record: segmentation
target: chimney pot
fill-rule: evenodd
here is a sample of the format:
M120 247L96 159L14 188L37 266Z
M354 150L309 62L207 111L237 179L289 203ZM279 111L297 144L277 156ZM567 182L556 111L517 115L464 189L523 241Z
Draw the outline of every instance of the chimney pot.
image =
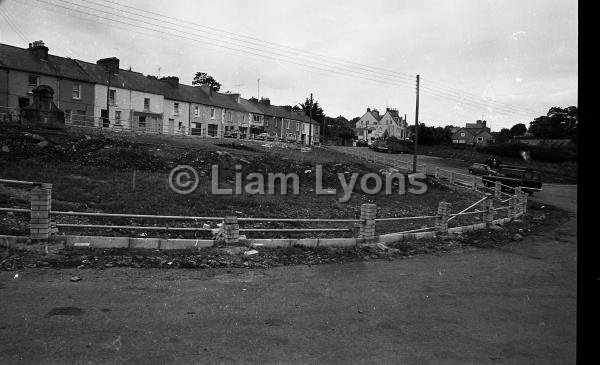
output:
M46 47L43 41L39 40L31 43L29 43L29 49L35 57L39 59L48 60L48 47Z

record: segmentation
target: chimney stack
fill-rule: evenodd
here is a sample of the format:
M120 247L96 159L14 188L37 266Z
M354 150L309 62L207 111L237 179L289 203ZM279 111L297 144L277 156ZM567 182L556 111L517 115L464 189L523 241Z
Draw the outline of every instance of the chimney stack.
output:
M29 49L36 58L42 60L48 60L48 47L46 47L43 41L39 40L32 43L29 43Z
M164 81L174 88L178 88L179 84L179 78L175 76L166 76L168 77L163 77L162 76L161 81Z
M268 106L270 106L270 100L271 99L262 97L260 101L261 104Z
M253 97L249 98L248 100L253 103L257 103L259 102L257 98Z
M96 62L99 65L103 67L109 72L112 74L118 74L119 72L119 59L115 57L110 57L112 58L107 58L101 59Z

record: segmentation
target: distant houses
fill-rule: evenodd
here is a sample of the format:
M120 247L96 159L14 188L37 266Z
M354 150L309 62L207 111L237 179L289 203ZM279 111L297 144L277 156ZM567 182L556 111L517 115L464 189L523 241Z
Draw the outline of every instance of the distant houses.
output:
M452 135L452 143L456 144L479 145L485 145L495 142L490 129L487 125L486 121L481 121L479 120L475 123L466 123L465 127L456 129Z
M32 103L32 90L40 85L46 85L54 89L54 104L65 113L66 124L154 133L193 135L216 138L232 134L239 135L249 138L266 132L274 137L308 144L310 135L311 144L319 143L320 129L319 123L305 115L279 106L271 105L269 99L243 99L240 94L220 93L207 86L193 86L181 84L178 77L173 76L160 78L146 76L141 73L119 68L119 59L115 57L101 59L94 63L49 54L49 50L41 40L29 44L29 48L20 48L0 43L0 119L19 119L21 109Z
M381 115L377 109L367 108L366 113L357 121L354 129L359 139L363 139L369 144L379 138L394 136L402 140L407 139L408 137L406 117L401 117L396 109L386 108L385 114Z

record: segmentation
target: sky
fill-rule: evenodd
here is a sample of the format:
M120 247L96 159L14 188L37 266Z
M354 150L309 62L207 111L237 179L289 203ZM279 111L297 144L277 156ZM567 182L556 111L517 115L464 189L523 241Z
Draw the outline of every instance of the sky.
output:
M140 0L0 0L0 14L10 20L0 17L0 42L23 47L33 40L43 40L53 54L92 62L105 57L118 57L123 68L154 75L179 77L181 83L190 84L196 72L206 72L222 84L221 91L241 92L243 98L268 97L275 105L296 105L312 94L328 116L361 117L368 107L384 111L386 107L396 108L411 124L415 121L416 75L420 75L419 121L433 126L460 125L484 118L494 131L520 123L528 123L554 106L565 107L577 104L578 66L577 0L465 0L413 1L395 0L343 1L225 0L213 1L195 0L146 1ZM89 12L84 14L66 8ZM119 23L101 17L114 18Z

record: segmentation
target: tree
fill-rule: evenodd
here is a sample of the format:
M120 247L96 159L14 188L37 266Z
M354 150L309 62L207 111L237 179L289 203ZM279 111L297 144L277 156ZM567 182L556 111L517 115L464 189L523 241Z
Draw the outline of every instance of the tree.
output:
M206 73L202 72L197 72L192 82L192 85L195 85L210 86L213 90L218 91L220 90L221 84L218 82L211 76Z
M503 143L508 141L513 136L511 132L512 127L510 131L508 128L503 128L498 132L494 132L494 138L497 143Z
M526 133L527 132L527 128L525 124L521 123L518 123L511 127L509 131L511 137L520 136Z
M578 120L578 112L577 107L573 106L565 108L555 107L550 108L546 116L541 116L530 122L529 131L532 134L537 138L545 139L560 138L569 138L573 140L577 140Z
M325 125L324 136L329 140L345 140L349 140L354 139L355 134L353 128L349 126L349 122L344 116L340 116L333 118L326 116L324 117Z
M324 121L325 115L323 110L316 99L312 105L312 119L318 122L322 125ZM311 115L311 109L310 102L309 98L306 98L305 102L301 103L294 107L294 110L299 110L297 111L303 110L307 116Z

